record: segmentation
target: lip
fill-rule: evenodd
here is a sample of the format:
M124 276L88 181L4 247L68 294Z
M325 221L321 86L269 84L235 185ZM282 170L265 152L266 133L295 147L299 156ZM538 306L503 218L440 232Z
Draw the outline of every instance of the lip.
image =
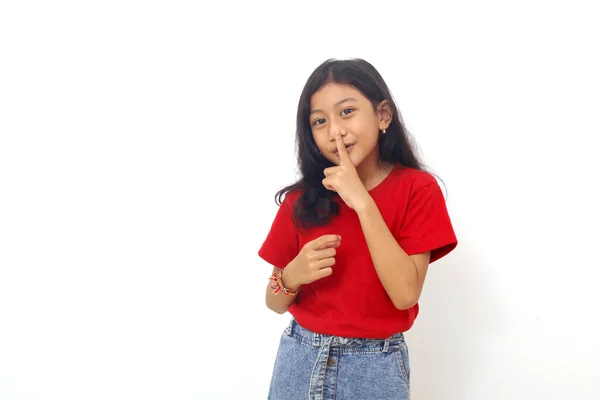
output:
M346 150L348 152L352 150L355 143L350 143L352 144L345 144ZM333 151L334 154L338 155L338 151L337 146Z

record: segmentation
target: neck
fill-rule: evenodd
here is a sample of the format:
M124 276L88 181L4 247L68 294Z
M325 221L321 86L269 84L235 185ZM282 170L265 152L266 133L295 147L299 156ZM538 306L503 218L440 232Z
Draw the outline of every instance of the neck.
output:
M371 190L372 189L384 180L393 168L393 165L384 162L380 162L377 154L373 152L372 156L364 160L357 168L358 175L366 189Z

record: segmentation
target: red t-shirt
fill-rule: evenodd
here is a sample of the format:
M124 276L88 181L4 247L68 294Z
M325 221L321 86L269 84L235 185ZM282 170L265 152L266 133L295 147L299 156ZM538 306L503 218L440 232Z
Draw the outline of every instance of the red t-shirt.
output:
M303 286L297 298L290 306L288 310L301 326L314 332L345 337L366 338L385 338L395 333L407 331L413 324L419 309L418 304L407 310L398 310L391 301L377 275L357 214L338 198L334 199L340 206L340 212L325 227L297 230L292 220L293 206L299 195L298 191L286 195L276 215L266 239L258 253L260 257L272 265L283 269L294 259L305 244L325 234L337 234L342 237L341 244L336 250L335 262L332 275ZM389 229L405 252L410 255L431 251L431 262L438 260L456 247L457 241L447 210L443 194L435 178L426 172L398 166L377 186L369 191Z

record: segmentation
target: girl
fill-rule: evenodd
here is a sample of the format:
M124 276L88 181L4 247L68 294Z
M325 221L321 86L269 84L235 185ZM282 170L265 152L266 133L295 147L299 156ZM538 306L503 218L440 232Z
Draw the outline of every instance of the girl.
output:
M275 268L267 288L266 305L279 314L289 311L293 318L281 338L272 376L269 394L270 400L317 399L356 400L409 399L409 356L403 333L410 329L419 311L418 302L429 265L456 248L457 242L441 190L434 177L425 171L417 157L388 87L376 69L364 60L328 60L318 67L309 78L300 97L297 116L297 145L301 180L277 192L276 198L279 208L268 234L258 254Z

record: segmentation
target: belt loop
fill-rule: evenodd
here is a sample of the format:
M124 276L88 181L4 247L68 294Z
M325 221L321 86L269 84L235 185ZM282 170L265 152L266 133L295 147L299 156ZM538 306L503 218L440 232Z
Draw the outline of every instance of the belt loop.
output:
M390 339L388 338L386 338L384 342L384 345L382 351L383 353L387 353L389 348Z

